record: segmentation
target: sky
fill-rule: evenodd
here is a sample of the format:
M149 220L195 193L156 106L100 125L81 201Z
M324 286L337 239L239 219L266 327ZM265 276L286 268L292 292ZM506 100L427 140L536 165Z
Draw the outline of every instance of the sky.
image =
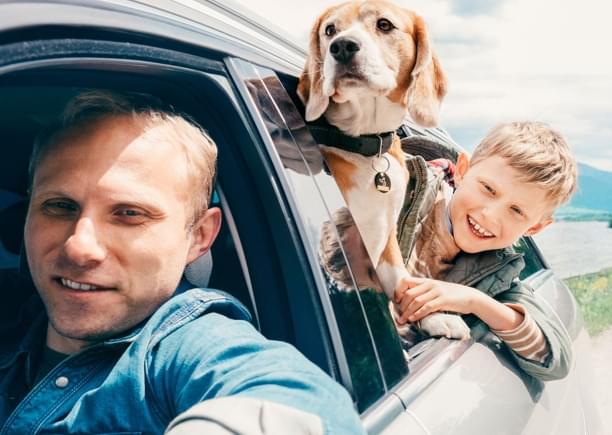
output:
M578 160L601 169L612 171L612 52L609 45L612 40L612 3L607 0L451 0L393 0L396 4L413 10L423 17L428 24L432 41L449 81L449 91L441 109L441 124L459 144L470 151L496 123L520 120L536 120L548 123L566 136ZM273 23L305 46L312 23L325 8L338 2L326 0L236 0L241 4Z

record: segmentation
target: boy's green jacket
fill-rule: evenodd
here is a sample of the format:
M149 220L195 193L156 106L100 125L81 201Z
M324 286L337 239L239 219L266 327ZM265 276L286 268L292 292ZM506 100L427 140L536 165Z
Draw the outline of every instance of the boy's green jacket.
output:
M551 352L544 364L526 359L510 350L512 356L524 371L541 380L551 380L563 378L567 375L572 362L571 340L565 327L547 303L536 297L532 289L519 281L518 277L525 264L521 254L516 253L510 248L471 254L462 252L456 257L454 266L445 275L444 280L461 284L475 288L503 303L517 303L522 305L541 329L550 347ZM410 181L406 193L405 201L398 222L398 239L404 260L409 258L424 221L432 208L439 188L444 183L443 174L437 175L430 171L424 159L420 156L409 156L406 161L410 175Z

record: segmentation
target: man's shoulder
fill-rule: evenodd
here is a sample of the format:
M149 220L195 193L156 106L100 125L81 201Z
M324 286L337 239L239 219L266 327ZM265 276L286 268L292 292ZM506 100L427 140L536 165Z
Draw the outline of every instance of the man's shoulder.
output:
M159 311L168 315L178 315L190 313L196 315L211 312L223 313L227 317L251 321L251 315L245 306L236 298L223 290L204 288L192 288L176 294L160 307Z
M152 342L156 342L175 331L188 325L198 319L216 314L226 319L235 320L251 321L251 315L243 304L230 294L216 289L193 288L179 293L172 297L161 306L146 323L143 333L149 332Z

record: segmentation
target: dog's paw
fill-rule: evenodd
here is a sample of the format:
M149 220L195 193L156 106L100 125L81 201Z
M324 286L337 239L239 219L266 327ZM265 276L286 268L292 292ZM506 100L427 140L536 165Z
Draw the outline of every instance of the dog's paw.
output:
M438 313L433 313L420 320L420 329L434 337L441 336L451 339L460 339L462 340L470 338L470 329L462 318L458 314Z

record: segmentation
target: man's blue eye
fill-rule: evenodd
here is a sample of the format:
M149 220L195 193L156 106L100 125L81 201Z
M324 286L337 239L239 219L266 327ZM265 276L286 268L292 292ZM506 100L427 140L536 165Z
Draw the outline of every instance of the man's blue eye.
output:
M115 211L114 215L123 222L131 224L142 223L144 222L146 217L146 213L140 210L134 209L119 209Z

